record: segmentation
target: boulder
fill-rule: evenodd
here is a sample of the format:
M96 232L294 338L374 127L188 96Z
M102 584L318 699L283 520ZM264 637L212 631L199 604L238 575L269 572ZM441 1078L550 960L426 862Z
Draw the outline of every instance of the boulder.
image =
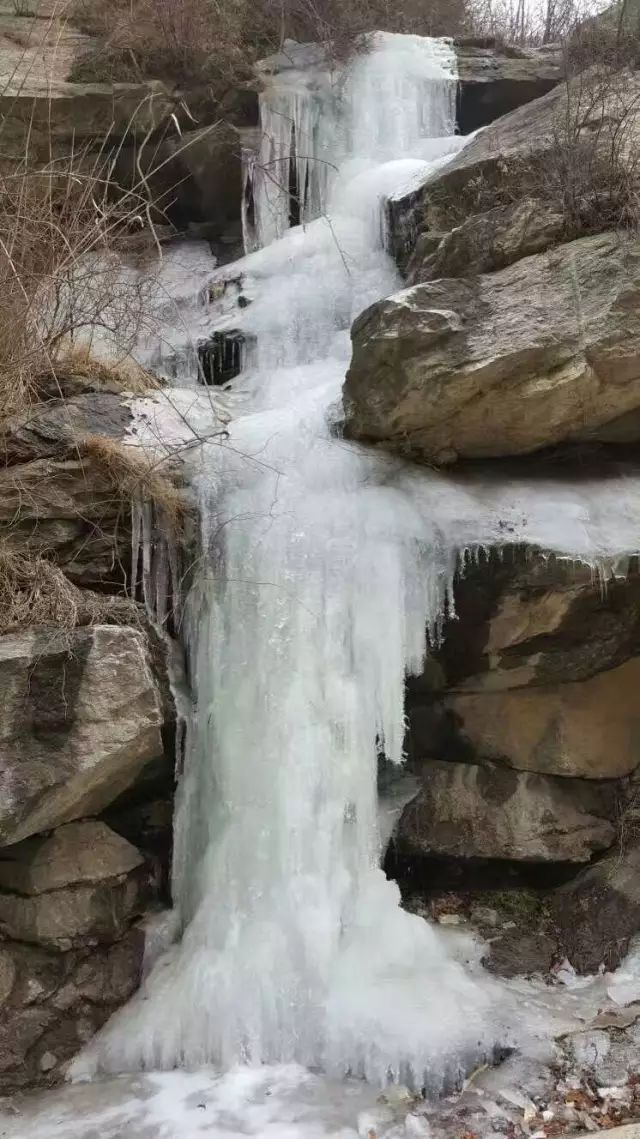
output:
M122 937L136 918L142 915L152 893L150 876L145 872L137 870L109 880L97 880L88 884L74 885L29 896L0 892L0 931L5 937L63 951L76 947L106 943L110 944Z
M640 931L640 847L632 843L630 847L613 852L594 865L584 870L570 882L556 891L552 904L552 914L559 931L566 954L574 967L583 973L596 973L602 964L609 970L615 969L628 950L630 939Z
M550 252L528 257L499 272L466 279L444 279L414 286L373 305L356 320L352 330L353 356L344 386L345 432L351 438L378 443L412 457L440 465L460 459L524 455L545 448L581 443L618 444L638 441L640 431L640 241L614 233L577 239Z
M64 1065L135 991L140 980L145 939L141 930L133 929L114 945L61 953L22 943L3 941L0 953L0 1094L7 1094L18 1089L56 1082L64 1073Z
M7 845L87 815L99 813L136 782L146 766L163 755L161 730L164 720L162 698L152 670L147 636L141 631L130 627L94 626L67 632L51 629L39 631L30 630L0 638L0 667L3 714L0 724L0 845Z
M430 760L421 768L422 788L418 796L405 808L398 827L397 842L408 855L433 856L461 859L498 859L528 862L587 862L595 852L608 849L614 842L615 832L612 822L616 798L611 786L597 786L581 780L556 779L489 764L483 766Z
M570 84L559 84L546 94L497 119L477 134L450 160L419 185L393 196L388 203L389 247L403 271L415 247L417 236L425 230L452 228L442 224L442 217L458 216L460 224L467 216L482 214L496 206L531 196L537 184L549 192L552 185L545 164L549 154L567 139L576 157L581 146L585 152L585 167L597 168L596 156L610 152L612 144L611 127L620 121L621 89L606 78L604 84L591 73L577 76ZM630 110L624 121L624 136L619 134L614 144L615 153L622 153L622 138L632 154L640 136L640 119L635 110L640 92L640 74L632 70L625 76L623 102ZM555 208L563 208L558 196L550 205Z
M103 822L96 820L86 820L62 825L48 837L38 836L0 850L0 889L31 897L76 884L93 884L128 874L144 864L144 859L138 850L124 838L113 831Z
M640 658L636 657L616 668L608 670L583 681L507 689L502 691L448 692L431 703L412 705L409 710L410 749L415 763L430 755L457 761L495 761L518 770L551 775L600 780L618 779L630 775L640 765L640 708L637 697L640 680Z
M507 45L492 39L462 38L454 41L458 66L459 87L458 108L458 128L462 134L468 134L523 105L544 95L562 80L564 71L562 50L559 45L548 45L538 48Z

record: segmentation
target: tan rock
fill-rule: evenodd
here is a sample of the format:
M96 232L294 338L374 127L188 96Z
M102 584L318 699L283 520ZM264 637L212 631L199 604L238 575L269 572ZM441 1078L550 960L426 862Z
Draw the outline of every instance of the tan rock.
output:
M356 321L353 330L353 358L344 386L346 433L437 464L454 461L456 457L479 458L524 454L546 447L589 441L620 443L640 439L640 243L613 233L577 240L545 254L528 257L499 272L463 280L444 279L412 287L373 306Z
M612 779L628 775L640 765L640 659L636 658L581 682L513 689L499 692L457 693L445 697L444 706L455 722L455 733L477 756L506 763L519 770L592 779Z
M96 883L123 875L143 865L145 859L136 848L102 822L95 820L79 821L60 826L49 838L36 837L0 850L0 888L16 893L34 895L81 883Z
M0 845L14 843L67 822L101 812L137 780L147 764L163 756L161 729L164 718L161 696L152 671L146 634L131 627L93 626L66 634L55 630L29 631L0 638L0 695L4 714L0 720Z

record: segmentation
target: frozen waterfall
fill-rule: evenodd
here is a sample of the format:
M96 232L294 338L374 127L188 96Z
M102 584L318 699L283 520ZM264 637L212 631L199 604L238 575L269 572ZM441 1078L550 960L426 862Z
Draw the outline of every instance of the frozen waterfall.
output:
M405 675L422 669L427 627L436 636L461 544L485 541L472 492L343 442L333 430L349 353L349 325L367 305L398 287L395 267L384 251L384 198L455 151L455 55L447 42L379 34L340 76L291 68L271 80L261 99L263 141L259 157L247 164L247 258L217 274L218 329L240 329L247 344L245 368L233 385L235 415L227 442L203 445L195 477L202 508L202 557L188 610L189 649L197 706L177 808L174 887L181 939L156 965L140 994L89 1047L79 1066L103 1071L297 1062L338 1077L348 1073L382 1083L394 1078L436 1090L506 1037L497 1015L496 987L476 963L458 961L444 932L401 910L398 889L380 870L376 777L379 753L400 764L403 752ZM292 183L303 224L290 228ZM490 489L485 488L485 519L494 520Z

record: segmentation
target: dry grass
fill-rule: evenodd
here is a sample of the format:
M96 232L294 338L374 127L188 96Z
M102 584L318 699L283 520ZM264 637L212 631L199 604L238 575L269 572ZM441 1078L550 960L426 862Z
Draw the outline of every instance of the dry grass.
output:
M66 395L71 395L86 389L111 393L125 393L142 396L161 387L162 383L157 377L143 368L130 357L119 361L103 360L93 354L90 345L78 345L61 350L53 362L52 367L39 380L43 388L52 385Z
M75 448L80 457L91 461L104 473L118 498L126 502L137 501L151 502L164 525L176 533L180 532L190 511L189 503L185 493L168 471L168 461L155 459L146 453L102 435L86 435L76 440Z
M99 594L87 589L80 589L71 583L59 568L42 557L22 555L8 549L5 543L0 542L0 636L26 627L52 625L67 630L90 624L141 625L141 610L136 603L124 597Z

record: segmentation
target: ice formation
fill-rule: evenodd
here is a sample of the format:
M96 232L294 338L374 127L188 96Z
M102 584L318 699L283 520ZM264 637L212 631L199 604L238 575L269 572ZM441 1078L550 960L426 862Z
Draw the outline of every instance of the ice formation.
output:
M397 1079L436 1090L510 1033L497 1014L509 1006L476 963L457 959L443 933L400 908L398 888L381 870L375 772L380 751L399 764L403 755L405 675L423 667L427 627L435 638L460 551L518 536L591 559L630 552L628 536L638 520L628 527L619 493L614 513L602 499L602 518L588 514L588 495L573 486L485 484L417 472L342 441L333 429L349 354L349 327L362 308L398 287L395 268L384 250L384 197L461 145L454 133L455 53L445 41L381 35L341 75L289 73L274 79L261 100L265 142L252 174L255 252L219 274L210 295L219 296L218 327L241 328L247 339L247 366L234 385L236 413L224 445L217 439L200 447L194 477L203 510L202 556L187 620L191 669L197 704L177 806L174 891L182 938L155 966L141 993L88 1048L79 1070L123 1071L181 1066L296 1063L339 1077L347 1073L381 1083ZM304 224L289 228L292 163ZM227 310L239 278L245 303Z

